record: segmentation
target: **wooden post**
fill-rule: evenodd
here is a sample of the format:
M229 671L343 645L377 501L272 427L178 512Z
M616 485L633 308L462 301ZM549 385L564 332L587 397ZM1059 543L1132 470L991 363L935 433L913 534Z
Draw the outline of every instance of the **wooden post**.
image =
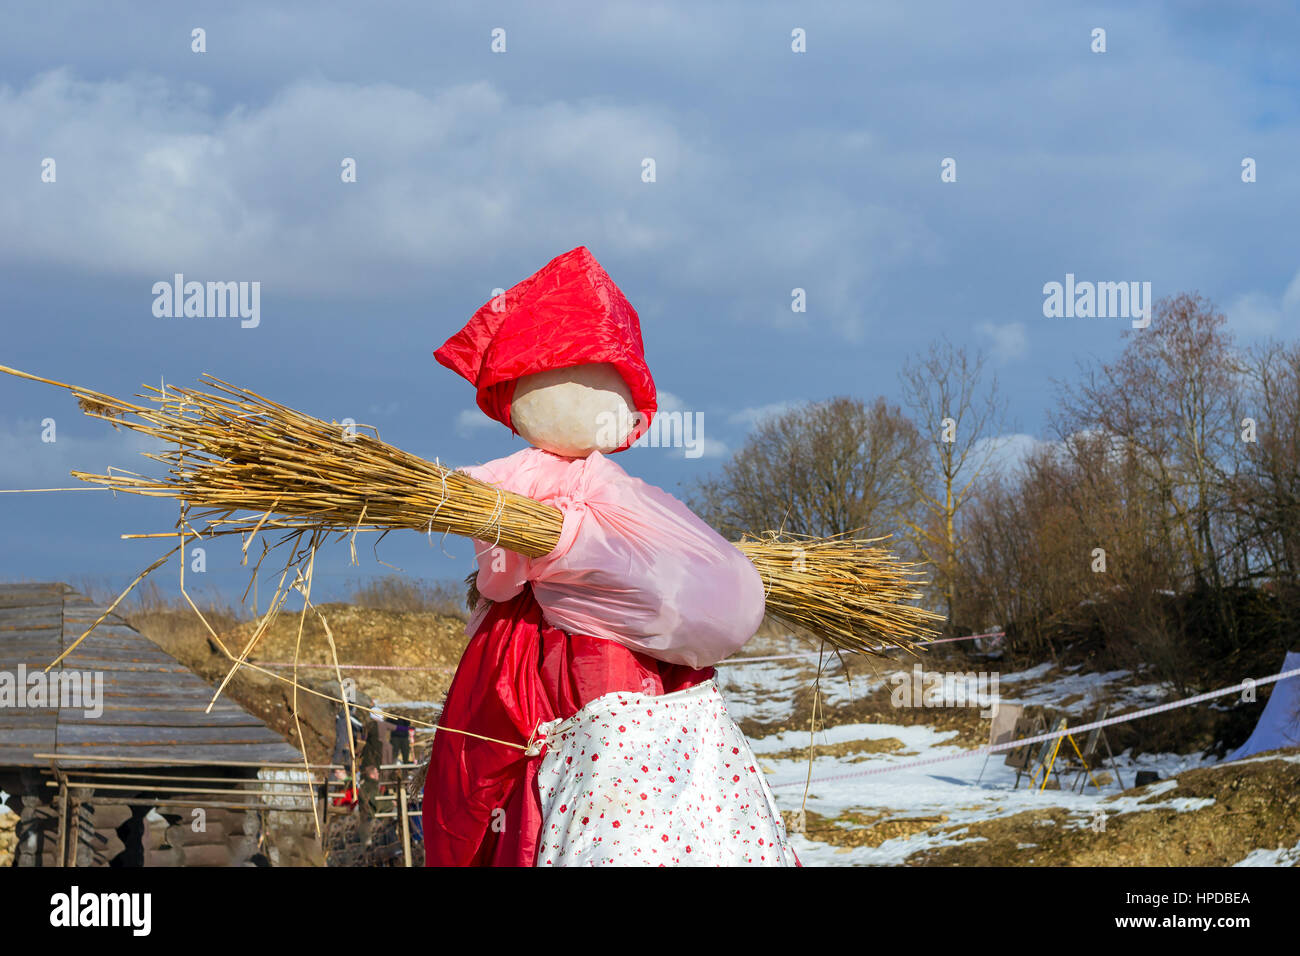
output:
M58 816L57 859L60 867L67 866L67 841L68 801L68 790L66 780L61 772L58 772L59 780L58 806L59 810Z
M1125 789L1120 776L1119 771L1114 762L1114 755L1104 730L1101 730L1100 738L1106 748L1108 756L1108 764L1116 778L1117 784L1121 791Z
M80 832L81 828L80 814L81 806L81 789L68 789L69 806L68 823L71 838L68 842L68 855L63 865L73 868L77 867L81 836Z
M406 783L403 772L398 772L398 794L399 812L401 820L401 830L403 842L404 864L408 868L412 866L411 846Z

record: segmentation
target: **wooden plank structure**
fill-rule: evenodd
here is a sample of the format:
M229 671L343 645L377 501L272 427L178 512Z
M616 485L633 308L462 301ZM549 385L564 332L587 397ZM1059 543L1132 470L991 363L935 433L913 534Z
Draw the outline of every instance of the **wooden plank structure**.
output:
M305 769L301 753L259 719L225 696L207 712L214 688L113 614L48 675L44 670L105 611L62 583L0 584L0 788L17 795L20 807L17 865L247 865L268 846L262 821L297 814L314 840L317 779ZM312 862L310 849L295 845L282 862Z

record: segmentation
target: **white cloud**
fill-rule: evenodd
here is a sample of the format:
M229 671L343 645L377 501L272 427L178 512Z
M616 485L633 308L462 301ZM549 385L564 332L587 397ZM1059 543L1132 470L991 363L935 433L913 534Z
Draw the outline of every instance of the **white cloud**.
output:
M707 438L703 438L701 444L701 457L706 458L721 458L726 457L729 453L729 447L723 442L713 439Z
M138 76L90 83L63 69L39 75L22 89L0 88L0 217L24 227L0 232L0 257L161 281L180 271L198 279L262 280L268 298L276 291L312 295L390 288L469 261L485 249L522 250L541 238L558 252L583 242L601 250L635 251L664 241L667 231L652 218L619 216L620 203L609 202L610 215L590 219L590 194L626 199L630 183L639 183L640 158L651 149L662 167L708 169L711 164L681 142L672 124L653 108L568 102L512 103L486 81L446 87L431 96L386 83L359 85L314 78L293 82L262 103L215 112L206 89ZM57 182L40 182L41 159L56 160ZM357 183L340 181L343 158L357 160Z
M731 424L737 424L752 427L767 417L780 415L795 407L800 403L793 401L781 401L758 406L752 406L741 409L729 415L727 421Z
M1267 293L1253 291L1238 295L1229 303L1224 312L1232 328L1240 334L1267 336L1282 332L1283 322L1295 323L1300 317L1300 272L1296 273L1280 298Z
M710 132L683 133L697 118L694 104L662 105L633 100L512 99L486 80L443 87L431 94L388 83L352 84L313 78L295 80L259 100L222 110L205 87L144 76L88 81L63 68L38 75L22 88L0 88L0 219L24 226L0 233L0 259L140 279L144 304L152 284L182 273L192 280L261 281L266 309L278 297L371 296L451 280L489 255L511 268L497 280L504 287L519 279L518 266L584 243L605 260L651 253L664 263L665 300L677 309L718 298L720 275L734 286L722 311L739 320L798 327L812 323L851 340L861 339L884 276L904 261L933 259L938 238L923 221L892 206L848 200L842 191L816 182L793 185L778 206L753 206L751 156L713 143ZM790 288L807 289L808 313L790 313ZM57 162L57 182L40 182L40 161L48 156ZM641 161L649 155L657 164L657 182L641 182ZM340 182L343 158L357 162L357 183ZM869 131L857 132L858 151L871 148Z
M458 413L455 422L455 429L462 437L467 436L474 432L503 426L486 415L478 407L473 408L465 409Z
M1024 433L1009 433L982 439L977 442L971 452L968 462L972 464L982 463L988 457L988 465L985 474L988 478L997 477L1011 478L1021 469L1030 455L1045 447L1059 444L1051 441L1043 441L1032 435Z
M1028 354L1028 338L1025 324L1020 322L996 324L986 322L976 326L976 330L990 342L990 349L996 361L1005 362L1023 358Z
M715 420L712 415L690 407L679 395L660 389L657 393L658 412L646 439L647 445L634 445L631 451L662 453L674 458L696 460L726 457L730 450L723 441L708 437L709 424Z
M161 443L135 432L124 429L115 429L103 422L103 433L89 437L69 434L62 418L55 418L55 442L42 442L43 425L35 420L14 422L0 428L0 488L94 487L69 476L73 470L105 475L109 468L124 469L145 474L157 473L158 465L140 458L141 453L159 453L165 450Z
M641 454L661 454L671 458L693 461L724 458L731 452L726 443L699 433L692 433L687 442L674 442L666 447L656 447L652 445L638 446L634 445L629 451Z
M659 413L681 412L686 410L685 404L680 397L673 393L663 390L657 390L657 407Z

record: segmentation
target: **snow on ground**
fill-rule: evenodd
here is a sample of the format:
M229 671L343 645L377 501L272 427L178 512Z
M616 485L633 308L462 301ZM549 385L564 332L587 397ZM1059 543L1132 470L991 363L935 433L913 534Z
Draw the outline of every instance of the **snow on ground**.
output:
M1118 793L1113 783L1099 792L1089 784L1083 794L1066 790L1035 790L1023 779L1015 790L1015 771L1004 765L1002 755L992 755L985 769L985 757L944 743L953 733L941 733L924 726L858 724L835 727L817 735L820 743L898 738L912 754L869 753L854 762L827 756L815 758L806 808L833 819L847 812L888 812L891 819L948 816L945 827L986 820L1056 805L1071 810L1081 825L1088 825L1104 799ZM961 841L961 835L917 835L892 839L876 847L840 847L795 836L795 847L805 865L897 865L916 852ZM771 758L770 754L808 745L808 733L790 732L750 741L781 809L793 811L802 807L807 760ZM1210 762L1204 755L1144 755L1135 763L1125 752L1115 763L1130 787L1135 769L1154 769L1163 777ZM1188 799L1156 800L1150 790L1105 804L1106 816L1160 807L1181 811L1196 809L1207 802ZM944 762L915 766L916 760L952 756ZM897 766L897 771L864 775L862 771ZM1066 775L1066 788L1074 781ZM842 775L843 779L819 779Z
M727 709L734 721L740 722L749 718L765 723L783 720L790 714L793 694L809 684L815 675L815 666L808 670L801 662L775 661L717 668L716 682L727 703Z
M1047 706L1071 716L1092 718L1098 708L1097 700L1104 695L1110 701L1110 715L1149 706L1167 698L1171 692L1169 685L1157 684L1131 685L1132 672L1124 670L1105 672L1077 673L1078 667L1064 668L1061 676L1050 680L1042 680L1055 669L1055 665L1048 663L1024 672L1000 676L1000 684L1014 684L1030 680L1042 681L1018 696L1001 695L1002 702L1022 704L1026 706ZM1064 703L1074 696L1080 699Z
M1300 842L1290 848L1258 849L1253 851L1243 859L1234 865L1238 867L1289 867L1300 866Z
M850 673L846 673L837 661L834 666L823 670L820 687L823 703L831 708L849 703L856 699L875 693L883 688L892 686L890 680L895 674L903 675L904 671L887 668L876 665L872 671L865 670L861 665L855 666Z
M1172 691L1168 685L1153 683L1135 685L1133 673L1124 669L1101 673L1077 673L1078 667L1061 668L1059 676L1047 679L1059 667L1050 662L1019 672L1002 673L995 670L996 660L965 665L965 669L954 673L997 675L1000 702L1034 706L1046 706L1077 719L1093 719L1099 708L1098 700L1103 697L1109 702L1111 714L1143 708L1167 699ZM816 657L799 661L765 662L719 668L719 685L729 702L736 699L742 709L732 713L737 721L749 716L764 722L780 719L787 712L788 702L781 696L797 688L811 685L816 675ZM848 674L835 657L826 658L820 689L825 706L836 707L911 679L914 663L856 662ZM923 673L932 673L934 668L925 668Z
M870 723L866 724L845 724L819 730L813 739L818 746L850 741L896 739L903 743L905 752L932 748L955 735L955 731L936 731L924 725L905 726ZM752 750L759 757L799 748L806 749L810 743L810 735L805 729L774 734L750 741ZM919 758L915 754L895 761L900 763ZM948 747L946 752L964 752L957 748ZM891 754L876 754L883 760L890 758ZM847 772L858 768L846 767L841 769ZM800 764L806 771L806 762L801 760Z
M1107 816L1158 809L1169 809L1179 812L1195 811L1212 805L1216 802L1211 798L1176 798L1160 801L1159 798L1177 789L1179 783L1174 779L1164 779L1133 794L1115 797L1105 802L1104 809ZM1090 822L1090 817L1074 823L1075 827L1086 827Z
M1071 811L1071 826L1090 826L1103 808L1106 816L1162 808L1188 812L1213 802L1185 798L1159 799L1176 785L1166 778L1215 761L1207 755L1143 754L1134 760L1127 751L1115 758L1124 785L1132 787L1136 770L1154 770L1163 782L1138 794L1101 803L1119 791L1114 781L1099 791L1089 784L1081 794L1070 790L1074 775L1063 776L1064 790L1036 790L1023 777L1017 790L1015 770L1004 765L1004 753L985 757L952 744L956 731L937 731L925 725L858 723L830 727L816 734L818 746L897 739L903 746L890 751L871 747L839 757L824 753L814 757L806 808L830 819L852 812L891 819L948 817L941 829L1047 807L1063 807ZM1126 671L1086 674L1047 663L1019 673L1000 675L1000 682L1021 690L1017 698L1001 697L1033 706L1046 705L1081 718L1094 716L1099 695L1111 701L1111 715L1166 698L1167 689L1155 684L1132 685L1133 675ZM789 717L793 692L807 686L816 674L815 658L810 668L802 662L770 662L720 669L719 681L732 716L775 723ZM938 828L888 840L878 846L842 847L792 834L793 844L805 865L893 865L920 851L963 841L963 830L939 835ZM777 758L776 754L806 753L810 740L808 731L789 731L750 740L781 810L796 811L804 804L804 789L809 770L806 756ZM837 662L833 673L823 673L821 690L828 702L839 703L887 686L890 672L855 673L851 688ZM1064 706L1060 702L1076 695L1080 700ZM935 758L947 758L938 763L915 764Z
M801 654L797 660L765 661L747 664L739 657L726 661L718 668L716 682L726 698L733 717L738 722L748 717L764 722L784 719L789 713L790 696L796 690L812 686L817 676L819 654ZM827 653L819 659L822 665L820 687L823 703L828 706L837 706L874 692L887 685L893 673L904 673L894 663L885 661L855 660L848 672L834 653Z
M1003 675L1000 680L1004 683L1010 683L1039 680L1057 666L1049 661L1026 670Z

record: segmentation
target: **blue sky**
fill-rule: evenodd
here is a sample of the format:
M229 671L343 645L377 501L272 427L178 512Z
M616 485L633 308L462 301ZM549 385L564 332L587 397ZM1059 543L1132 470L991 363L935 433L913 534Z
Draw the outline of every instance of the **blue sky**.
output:
M762 410L841 394L898 397L898 365L940 336L987 351L1010 404L1009 434L1043 438L1056 380L1071 378L1079 360L1114 356L1127 320L1043 318L1043 285L1072 273L1084 281L1150 281L1156 296L1197 289L1226 312L1239 338L1292 337L1300 314L1299 177L1300 17L1293 3L835 3L43 4L9 3L0 35L0 363L122 395L161 378L183 384L209 371L322 417L373 422L389 442L458 465L510 454L521 441L475 413L471 388L430 356L489 297L575 245L588 245L640 312L649 362L667 407L704 414L707 455L648 448L622 454L623 467L676 493L723 463ZM0 578L127 581L161 551L157 542L119 541L120 533L169 529L174 507L97 493L0 496ZM65 395L27 381L0 380L0 488L69 486L69 468L134 467L138 443L78 414ZM151 286L180 272L192 280L261 282L261 321L155 318ZM419 577L463 577L470 549L407 535L386 539L379 556ZM326 558L327 583L383 571L363 548L363 567L350 570L345 546ZM232 587L244 574L228 550L209 556L210 587ZM357 160L357 183L340 182L343 157ZM55 418L58 442L40 442L41 420ZM1243 157L1257 161L1258 182L1241 182ZM791 313L793 288L806 289L807 313ZM940 163L955 158L957 182L940 182ZM806 30L807 53L791 52L792 29ZM192 28L205 29L207 52L191 52ZM1106 30L1106 53L1091 52L1093 29ZM656 182L641 181L643 158L656 160ZM56 182L40 181L45 157L56 160ZM504 28L507 51L493 54L491 32Z

